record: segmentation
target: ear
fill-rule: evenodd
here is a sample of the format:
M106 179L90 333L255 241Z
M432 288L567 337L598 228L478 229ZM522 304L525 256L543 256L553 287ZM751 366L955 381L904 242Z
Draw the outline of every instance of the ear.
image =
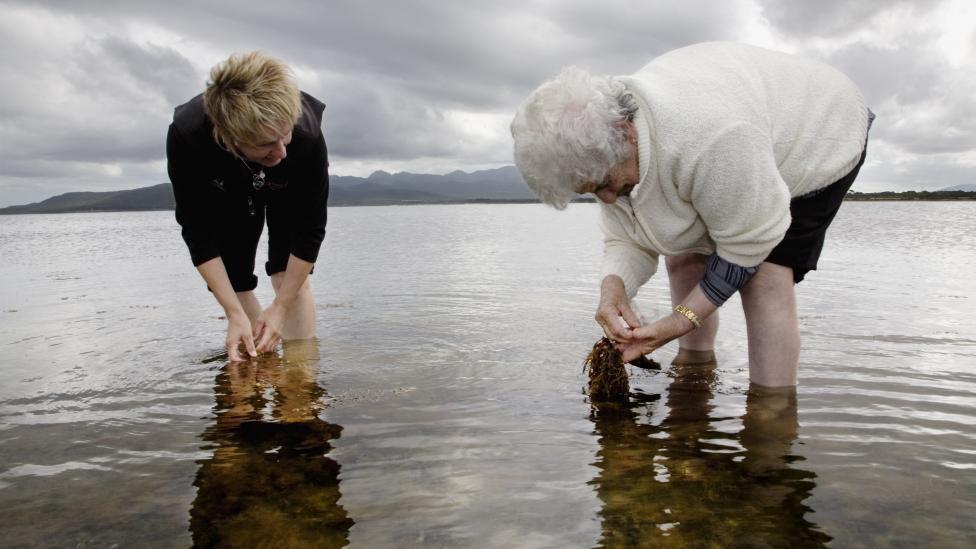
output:
M638 140L637 132L635 124L631 121L625 120L617 122L613 125L622 130L628 142L636 144Z
M625 124L625 131L628 141L633 144L637 144L638 140L638 135L635 124L631 121L627 121Z

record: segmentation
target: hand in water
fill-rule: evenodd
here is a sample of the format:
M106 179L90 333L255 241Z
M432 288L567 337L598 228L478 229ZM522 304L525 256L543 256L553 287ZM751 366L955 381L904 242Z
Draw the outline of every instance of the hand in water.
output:
M239 349L240 345L243 344L249 356L254 357L257 355L252 334L250 322L246 315L242 313L228 317L228 329L226 342L225 342L228 359L232 362L239 362L245 360Z
M629 362L639 357L650 353L687 332L683 325L672 316L666 316L652 323L638 327L632 331L632 337L629 341L617 343L617 348L621 353L624 362Z
M254 326L253 336L257 341L256 350L260 353L271 351L280 339L285 318L286 309L274 301L269 307L262 312Z

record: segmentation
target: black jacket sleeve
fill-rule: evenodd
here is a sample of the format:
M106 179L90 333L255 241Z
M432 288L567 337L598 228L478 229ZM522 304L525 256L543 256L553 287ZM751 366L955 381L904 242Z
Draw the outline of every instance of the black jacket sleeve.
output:
M327 149L323 134L320 131L307 154L307 163L303 163L299 173L295 174L295 181L298 185L295 206L297 215L295 228L290 245L291 254L305 261L315 263L324 238L327 219L327 204L329 192L329 183Z
M167 137L167 167L174 194L176 206L176 219L182 228L182 236L189 250L193 264L197 266L220 255L213 227L213 212L209 211L207 193L209 184L204 174L199 171L200 161L197 155L180 134L178 129L170 125Z

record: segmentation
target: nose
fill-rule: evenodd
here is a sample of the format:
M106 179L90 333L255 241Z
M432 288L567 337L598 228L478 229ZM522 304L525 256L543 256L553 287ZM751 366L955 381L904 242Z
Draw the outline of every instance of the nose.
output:
M604 188L594 193L599 200L607 204L611 204L615 203L617 196L616 192L609 188Z
M284 140L278 140L275 147L273 153L276 159L283 159L287 156L287 152L286 145Z

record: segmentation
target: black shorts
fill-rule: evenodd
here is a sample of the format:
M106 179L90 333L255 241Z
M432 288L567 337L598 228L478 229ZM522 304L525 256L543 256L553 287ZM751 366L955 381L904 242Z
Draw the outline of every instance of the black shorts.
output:
M817 263L823 247L826 232L865 160L866 148L854 169L841 179L824 188L794 199L790 202L791 223L783 240L774 248L765 261L792 268L795 283L802 281L808 272L817 268Z
M255 211L255 215L248 217L240 217L228 225L219 237L218 244L220 256L232 286L235 292L252 291L257 285L257 278L254 273L256 251L264 226L264 213L262 209Z
M263 204L257 204L253 215L239 221L231 239L226 235L222 237L219 245L221 258L232 286L235 292L252 291L257 287L258 277L254 274L257 249L265 223L265 209ZM268 276L285 271L290 255L291 229L287 212L268 204L267 209L267 222L269 235L268 244L268 259L265 263L265 271Z

